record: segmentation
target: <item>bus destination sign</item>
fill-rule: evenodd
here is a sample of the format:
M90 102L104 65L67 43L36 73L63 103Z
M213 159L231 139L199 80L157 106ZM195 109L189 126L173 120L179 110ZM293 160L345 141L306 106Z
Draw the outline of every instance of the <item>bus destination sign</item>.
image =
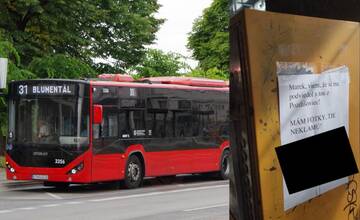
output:
M74 95L75 93L75 86L74 84L52 85L21 85L21 84L17 86L17 94L22 96L25 95Z

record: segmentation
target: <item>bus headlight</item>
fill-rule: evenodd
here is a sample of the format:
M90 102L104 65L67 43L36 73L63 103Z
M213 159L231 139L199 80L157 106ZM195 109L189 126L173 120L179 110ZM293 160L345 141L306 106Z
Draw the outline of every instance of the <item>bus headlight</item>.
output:
M6 161L6 166L11 173L15 173L15 169Z
M69 171L68 172L67 174L69 175L73 175L77 173L83 169L84 167L84 163L82 162L76 166Z

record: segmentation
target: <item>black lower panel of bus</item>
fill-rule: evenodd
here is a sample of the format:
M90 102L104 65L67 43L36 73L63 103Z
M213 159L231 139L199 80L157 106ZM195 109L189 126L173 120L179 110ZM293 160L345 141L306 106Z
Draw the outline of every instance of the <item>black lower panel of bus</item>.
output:
M72 147L47 146L42 146L20 145L12 145L11 149L7 149L7 153L18 165L28 167L42 167L59 168L64 167L80 155L85 152L86 149L79 149Z

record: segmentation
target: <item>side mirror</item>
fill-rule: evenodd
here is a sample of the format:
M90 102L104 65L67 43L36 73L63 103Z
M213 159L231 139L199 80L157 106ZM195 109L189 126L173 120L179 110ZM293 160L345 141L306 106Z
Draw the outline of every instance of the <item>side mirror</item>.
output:
M101 105L94 105L93 110L93 124L101 124L103 120L103 106Z

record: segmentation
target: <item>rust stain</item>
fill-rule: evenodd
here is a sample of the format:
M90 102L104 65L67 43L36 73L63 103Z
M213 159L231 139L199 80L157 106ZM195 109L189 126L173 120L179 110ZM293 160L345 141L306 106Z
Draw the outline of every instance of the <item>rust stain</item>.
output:
M274 166L271 167L263 170L271 172L276 170L278 169Z

